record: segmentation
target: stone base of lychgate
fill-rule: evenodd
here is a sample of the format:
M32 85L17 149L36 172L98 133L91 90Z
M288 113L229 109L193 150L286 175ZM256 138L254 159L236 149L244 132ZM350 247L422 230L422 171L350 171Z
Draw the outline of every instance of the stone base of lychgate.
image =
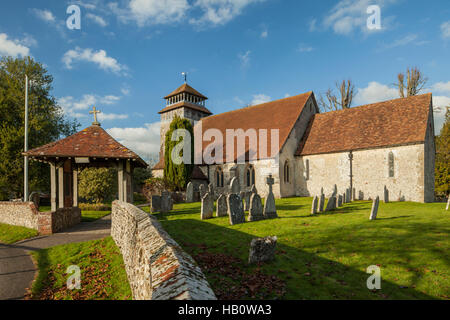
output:
M215 295L201 270L193 259L165 232L160 224L155 218L129 203L114 201L112 207L112 220L111 235L121 251L134 300L216 300Z

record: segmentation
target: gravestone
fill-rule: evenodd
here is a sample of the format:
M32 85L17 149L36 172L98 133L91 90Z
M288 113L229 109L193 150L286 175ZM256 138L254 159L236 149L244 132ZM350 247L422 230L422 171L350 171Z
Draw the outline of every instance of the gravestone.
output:
M264 262L273 260L275 257L275 253L277 241L277 236L272 236L274 237L269 237L253 239L250 245L249 260L249 264L257 263L256 264Z
M221 194L217 200L216 205L216 216L219 217L223 217L228 215L227 200L225 195L223 194Z
M235 194L239 195L240 191L240 188L238 179L235 177L233 177L230 183L230 192L231 194Z
M386 186L384 186L384 203L389 203L389 192Z
M160 212L165 213L169 212L171 211L173 207L173 202L170 193L166 191L163 191L161 197L161 207Z
M342 207L343 203L343 197L342 195L338 195L337 204L338 207Z
M346 194L345 191L342 195L343 200L343 204L347 203L346 198Z
M449 196L446 207L446 211L448 211L450 206L450 196Z
M320 196L318 206L318 212L323 212L324 208L325 196L323 193Z
M194 202L194 187L191 181L187 184L186 193L186 203L190 203Z
M276 210L275 200L272 188L273 183L274 185L274 180L271 174L270 174L268 178L267 177L266 182L269 186L269 192L266 198L265 199L264 210L263 212L266 219L271 219L278 218L278 216Z
M351 202L351 192L350 188L347 188L346 191L346 202L349 203Z
M257 189L255 185L253 184L251 189L251 193L253 194L257 193Z
M335 209L336 209L336 200L335 196L331 195L329 199L328 200L328 201L325 211L331 211Z
M335 183L333 190L333 196L335 197L337 194L337 190L338 192L337 187L337 186Z
M379 196L377 196L373 203L370 216L370 220L374 220L376 219L379 205Z
M207 192L206 189L206 188L204 184L200 184L199 188L200 198L200 199L204 199L203 198Z
M160 212L161 210L161 196L156 195L152 195L150 199L151 204L150 202L151 211L152 213L156 212Z
M248 221L255 221L264 220L265 218L263 214L263 209L261 197L256 193L253 193L250 198L250 202L249 213Z
M243 199L244 205L244 211L248 211L250 207L250 198L252 194L253 193L249 192L241 191L240 194L241 199Z
M213 218L214 202L212 195L210 193L206 193L201 202L201 219L203 220Z
M242 200L238 194L230 194L227 198L227 205L229 220L231 225L245 223L245 214L244 212Z
M312 203L311 214L313 215L317 213L318 199L318 198L316 195L313 199Z

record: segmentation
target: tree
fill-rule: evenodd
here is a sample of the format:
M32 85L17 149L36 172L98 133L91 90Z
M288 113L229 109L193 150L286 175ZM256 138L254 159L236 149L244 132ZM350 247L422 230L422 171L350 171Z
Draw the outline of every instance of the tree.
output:
M405 76L403 73L399 73L397 77L398 81L397 85L399 92L399 96L402 98L418 95L424 87L428 80L421 72L417 67L412 68L407 68L406 74L406 84L405 81Z
M79 176L79 196L91 202L98 203L96 204L102 203L106 200L112 200L117 192L117 170L110 168L87 168L82 170Z
M58 139L62 136L66 136L74 133L78 126L75 121L71 122L65 119L62 108L58 106L55 99L51 94L53 78L42 65L29 57L19 58L4 57L0 61L0 113L1 117L0 130L0 200L6 200L10 196L17 197L23 195L23 182L24 162L22 154L24 150L24 114L25 74L27 74L32 84L29 90L29 149L49 143ZM47 164L34 162L30 162L29 172L30 190L49 190L49 169Z
M450 106L447 108L444 125L440 132L440 135L436 136L436 154L435 177L435 191L438 196L448 196L450 193Z
M146 167L148 168L135 168L133 171L133 188L136 192L142 189L147 179L152 178L152 172L150 167Z
M164 178L174 190L184 190L191 177L193 166L194 145L193 136L193 128L191 122L187 119L183 119L177 116L175 116L165 137L165 148L164 159L165 163L164 172ZM184 163L176 164L172 161L172 151L174 147L183 141L184 138L180 137L181 139L177 141L172 141L172 135L176 129L185 129L190 133L191 143L191 160L189 164ZM181 151L179 156L183 157L183 151Z
M339 92L339 96L335 94L333 89L329 88L325 94L325 99L322 94L320 97L319 104L323 112L333 111L338 110L350 108L353 100L354 94L354 86L351 80L344 80L340 83L336 81L336 88Z

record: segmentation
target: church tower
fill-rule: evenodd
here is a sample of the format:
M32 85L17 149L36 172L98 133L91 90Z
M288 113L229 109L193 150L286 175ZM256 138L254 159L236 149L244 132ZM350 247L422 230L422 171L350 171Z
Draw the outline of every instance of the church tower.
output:
M186 83L185 83L165 97L166 105L159 113L161 117L160 142L161 149L160 154L160 164L153 169L159 169L164 160L165 140L165 136L175 115L177 115L181 118L185 118L189 120L194 127L196 122L205 117L212 115L212 114L206 107L206 101L208 98L190 86Z

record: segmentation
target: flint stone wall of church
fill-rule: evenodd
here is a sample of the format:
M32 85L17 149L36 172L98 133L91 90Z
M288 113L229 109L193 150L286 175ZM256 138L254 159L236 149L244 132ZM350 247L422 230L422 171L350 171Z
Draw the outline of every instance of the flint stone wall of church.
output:
M49 235L73 226L81 222L81 210L78 208L64 208L58 209L54 212L39 212L33 202L0 202L0 223L16 226L20 226L36 230L38 231L40 235Z
M367 200L374 199L378 196L382 199L385 185L389 192L390 201L404 201L427 202L433 201L434 189L434 178L425 176L435 174L425 168L425 144L417 144L385 148L357 151L353 151L353 186L356 190L355 199ZM348 152L306 156L297 159L297 168L296 183L299 196L310 196L319 195L322 187L326 196L332 193L335 183L338 188L338 193L343 193L350 183L349 177L350 167L348 156ZM389 177L389 163L388 156L391 151L394 155L394 177ZM309 159L309 179L306 181L305 162Z
M112 221L111 234L122 254L134 300L215 300L216 298L203 273L193 259L165 232L160 224L155 218L129 203L114 201L112 207Z

